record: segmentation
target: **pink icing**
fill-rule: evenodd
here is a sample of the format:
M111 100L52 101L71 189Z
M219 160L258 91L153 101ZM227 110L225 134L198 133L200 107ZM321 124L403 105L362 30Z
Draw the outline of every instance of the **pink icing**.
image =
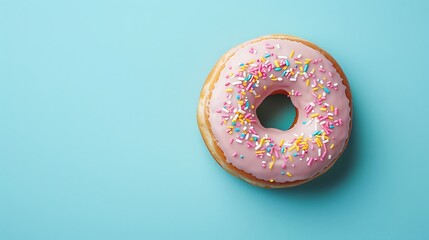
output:
M342 79L329 60L316 50L299 42L281 39L268 39L260 41L242 45L226 63L212 91L209 107L210 114L209 120L218 145L224 152L227 162L259 179L284 183L311 178L322 171L335 159L340 155L349 136L350 118L350 110L349 101L346 95L346 86L342 83ZM256 117L255 111L259 104L268 96L278 90L287 91L293 104L297 109L297 122L292 128L286 131L270 128L264 128Z

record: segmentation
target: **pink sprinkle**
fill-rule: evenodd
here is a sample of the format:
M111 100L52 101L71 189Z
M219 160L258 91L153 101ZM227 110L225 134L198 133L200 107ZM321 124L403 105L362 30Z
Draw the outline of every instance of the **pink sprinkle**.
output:
M333 76L331 72L328 72L329 76L332 77Z
M274 49L274 46L270 44L266 44L265 48L268 49Z
M338 108L335 108L334 111L334 113L337 117L338 113Z
M313 158L310 158L310 159L307 164L307 166L311 166L312 162L313 162Z
M279 155L277 147L274 151L275 157L278 158L279 158Z
M235 151L232 156L235 157L237 156L237 153Z
M229 142L231 145L233 143L234 139L232 137Z
M281 167L283 168L281 169L286 169L286 164L284 162Z
M224 84L226 85L224 86L228 86L232 83L228 82ZM228 78L229 78L228 74L227 77Z

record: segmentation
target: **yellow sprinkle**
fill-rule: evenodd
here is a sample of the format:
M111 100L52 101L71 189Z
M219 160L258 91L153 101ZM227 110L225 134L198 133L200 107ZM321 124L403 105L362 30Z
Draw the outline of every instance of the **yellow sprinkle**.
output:
M250 64L251 64L255 62L255 60L251 60L247 63Z
M272 157L273 162L277 161L276 160L274 156L275 155L270 156Z
M333 117L331 116L327 117L331 120L333 120Z
M320 99L322 95L320 93L318 96L318 99Z
M289 151L289 152L293 150L298 146L295 145L293 146L287 150Z
M274 162L270 162L269 169L272 169L274 164Z
M269 180L271 183L275 181L272 179Z
M292 52L290 54L290 58L292 58L294 54L294 50L292 50Z
M265 150L258 150L260 151L255 151L256 154L261 154L265 153Z
M323 145L320 139L318 138L316 138L316 142L319 147L323 146Z
M305 64L308 64L311 60L312 59L305 59Z
M312 91L316 91L320 88L316 87L312 89Z
M265 139L266 138L262 138L260 142L260 146L261 145L264 143Z
M251 105L251 108L254 109L254 105Z
M280 67L280 65L278 61L279 60L275 60L274 62L276 66L276 67Z
M301 65L300 67L300 71L302 72L303 71L303 67Z
M290 161L293 162L294 161L291 156L290 154L289 156L288 156Z
M265 86L263 86L263 89L266 90L268 88Z
M335 111L334 110L334 106L332 104L330 107L331 112Z
M235 127L233 126L228 126L227 128L233 129Z
M306 86L309 86L310 80L308 78L306 81Z
M330 147L330 149L334 148L334 144L333 143Z
M328 111L327 110L326 108L320 108L320 110L324 111Z
M282 138L279 144L280 148L284 143L284 140Z
M232 92L234 90L232 88L228 88L227 90L226 88L226 92Z
M286 172L287 176L291 177L292 175L290 172Z
M325 88L320 84L317 85L321 88Z
M264 64L265 62L266 61L264 57L261 57L260 59Z
M228 74L230 75L231 78L234 74L235 73L233 73Z
M309 117L314 118L319 116L320 115L316 113L317 114L313 114Z
M296 64L302 64L302 62L300 61L295 61Z

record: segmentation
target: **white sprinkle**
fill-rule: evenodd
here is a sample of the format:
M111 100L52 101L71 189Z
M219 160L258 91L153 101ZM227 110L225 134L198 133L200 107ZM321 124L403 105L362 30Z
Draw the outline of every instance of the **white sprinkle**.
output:
M328 155L328 159L331 159L331 155Z
M280 46L279 43L278 45L277 43L276 46L279 50Z
M236 142L241 143L239 144L243 143L243 141L239 139L236 139Z
M290 78L290 81L296 81L296 78Z
M320 158L321 154L321 148L319 148L318 151L318 155Z
M285 56L278 56L279 59L287 59L287 57Z

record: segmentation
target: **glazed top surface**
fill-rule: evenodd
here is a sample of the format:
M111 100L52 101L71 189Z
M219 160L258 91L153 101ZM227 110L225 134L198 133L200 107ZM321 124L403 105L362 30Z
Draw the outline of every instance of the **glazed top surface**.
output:
M341 154L349 136L350 118L350 104L346 94L346 88L340 75L329 60L318 51L300 42L283 39L266 39L255 41L251 41L239 46L231 57L227 60L211 93L209 104L209 119L212 131L219 147L223 150L227 162L239 169L251 174L257 178L267 181L284 183L311 178L322 171ZM256 115L256 109L266 97L279 90L288 92L293 105L297 110L297 123L287 131L263 127Z

